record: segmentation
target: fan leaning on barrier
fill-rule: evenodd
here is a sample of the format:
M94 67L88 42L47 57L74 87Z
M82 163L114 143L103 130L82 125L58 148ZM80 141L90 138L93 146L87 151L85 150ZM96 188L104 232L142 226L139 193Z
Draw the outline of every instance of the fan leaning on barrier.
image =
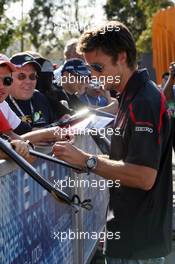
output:
M61 201L71 206L75 209L75 213L79 211L80 208L84 208L88 210L92 210L91 200L87 199L83 201L81 201L78 195L74 195L71 197L60 189L56 188L55 188L53 184L38 173L35 168L22 157L10 146L9 142L1 137L0 138L0 149L5 153L15 162L27 173L37 182L50 193L51 193L54 198L58 201L62 200ZM58 160L58 163L71 168L78 170L80 170L80 169L70 165L68 163L62 162ZM41 153L37 152L31 150L30 152L36 155L38 155L37 154L41 156ZM56 163L56 157L55 159L54 163L55 161Z

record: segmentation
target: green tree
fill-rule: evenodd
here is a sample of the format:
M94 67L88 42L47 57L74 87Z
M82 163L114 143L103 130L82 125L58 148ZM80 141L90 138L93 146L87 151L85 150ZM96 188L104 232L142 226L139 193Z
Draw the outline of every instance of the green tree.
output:
M78 37L82 33L86 26L90 25L94 16L95 18L94 10L93 6L94 6L97 0L92 0L89 4L88 0L84 1L78 0L56 0L58 1L50 0L33 0L33 6L29 12L24 15L22 11L23 4L23 0L0 0L0 47L1 51L5 51L11 44L15 44L18 49L23 50L28 49L32 45L37 51L42 52L48 54L53 52L57 50L62 50L64 46L64 42L68 39L74 37ZM15 2L21 2L21 16L15 19L15 23L12 23L12 19L5 16L5 12L9 5Z
M154 14L158 11L163 8L167 8L168 6L172 6L175 4L171 1L165 0L152 0L151 2L148 0L138 0L138 5L143 11L146 17L146 29L142 31L142 32L137 41L137 45L138 51L143 52L151 52L152 48L152 19Z
M111 19L116 19L124 23L131 31L133 35L136 42L137 48L139 52L150 52L151 50L151 34L152 22L152 18L155 13L162 8L165 8L173 5L173 1L163 0L135 0L137 1L121 0L117 1L113 0L108 0L106 5L104 6L108 19L113 20Z
M146 17L142 9L138 6L137 1L123 0L115 1L117 0L108 0L106 6L105 4L104 8L106 12L108 20L118 20L124 23L129 29L132 33L135 40L137 40L142 31L146 29Z
M52 50L57 44L59 49L59 40L56 34L55 35L54 27L53 16L55 16L58 9L58 8L57 4L54 4L54 1L50 1L34 0L33 8L30 10L28 15L26 19L26 22L23 29L25 32L25 34L37 51L40 51L41 47L46 47L47 51L48 54L50 50Z
M33 8L29 12L28 21L26 26L25 31L28 35L31 42L33 44L37 51L39 51L44 48L47 54L56 48L58 50L63 48L64 40L79 36L82 31L81 23L83 18L80 15L82 9L85 9L89 3L83 4L78 0L68 1L70 0L60 0L56 1L50 0L46 1L38 0L34 0ZM88 22L92 20L90 14L87 18ZM91 3L91 5L96 1L94 0Z
M0 50L1 52L5 52L6 50L13 41L13 37L15 32L15 27L13 23L5 14L6 9L8 8L8 4L11 2L6 0L1 0L0 3Z

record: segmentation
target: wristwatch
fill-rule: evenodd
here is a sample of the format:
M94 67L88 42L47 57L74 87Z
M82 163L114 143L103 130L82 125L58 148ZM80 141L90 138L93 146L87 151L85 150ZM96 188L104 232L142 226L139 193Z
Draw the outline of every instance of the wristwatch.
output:
M97 157L95 156L90 156L86 161L85 163L87 171L88 171L88 175L89 173L89 172L94 170L97 166Z

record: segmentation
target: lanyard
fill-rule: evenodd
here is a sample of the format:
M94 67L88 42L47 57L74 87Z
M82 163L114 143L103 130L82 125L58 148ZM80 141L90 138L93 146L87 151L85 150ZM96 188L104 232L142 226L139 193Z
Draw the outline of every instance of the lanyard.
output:
M27 120L26 116L22 110L19 106L14 98L10 95L9 97L11 101L21 115L21 120L25 122L27 122ZM34 113L34 109L31 101L30 99L30 107L32 118L33 118Z

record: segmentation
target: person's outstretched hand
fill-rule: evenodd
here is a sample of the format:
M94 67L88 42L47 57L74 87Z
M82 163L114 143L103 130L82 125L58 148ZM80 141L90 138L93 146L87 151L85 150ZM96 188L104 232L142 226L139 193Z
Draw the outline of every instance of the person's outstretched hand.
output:
M72 143L62 141L64 142L56 142L53 147L53 152L54 156L73 165L80 167L83 169L84 168L86 159L90 156L89 155L83 151L72 145Z

